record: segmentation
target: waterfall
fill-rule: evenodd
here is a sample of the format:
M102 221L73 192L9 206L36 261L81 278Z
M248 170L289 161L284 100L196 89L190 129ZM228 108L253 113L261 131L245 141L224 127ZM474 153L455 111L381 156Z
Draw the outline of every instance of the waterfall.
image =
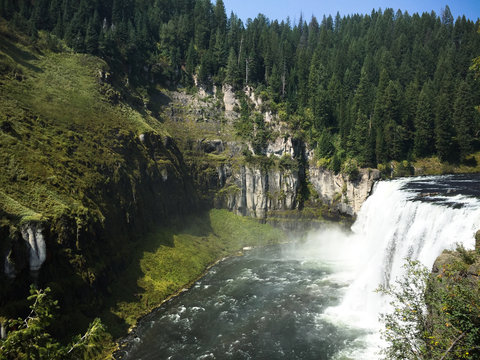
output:
M356 221L352 227L352 234L347 236L348 247L342 246L348 253L343 255L345 259L349 259L351 267L351 281L340 305L327 310L326 315L350 325L373 329L375 341L379 347L378 324L378 315L389 310L388 299L375 292L379 285L389 286L402 274L406 258L417 260L431 270L436 258L446 249L454 249L460 243L467 249L474 249L474 234L480 227L480 199L459 194L450 197L450 189L442 193L426 194L410 189L409 185L415 182L419 182L424 185L433 184L446 177L434 177L430 178L412 178L378 182L375 186L373 193L363 205ZM356 358L375 358L371 353L360 355Z
M39 271L46 258L46 246L42 231L41 225L35 224L29 224L24 226L21 231L23 239L27 242L27 244L29 251L29 267L31 271Z

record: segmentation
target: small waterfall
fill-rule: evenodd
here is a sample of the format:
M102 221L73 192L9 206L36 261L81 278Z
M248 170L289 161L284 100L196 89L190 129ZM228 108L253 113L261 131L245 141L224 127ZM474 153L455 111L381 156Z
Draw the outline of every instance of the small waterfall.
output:
M42 231L41 225L35 224L30 224L23 227L21 232L23 239L27 242L29 250L29 267L31 271L39 271L46 258L46 246Z
M478 198L461 195L448 196L437 193L424 195L409 189L409 183L416 181L430 181L434 184L438 177L420 179L416 178L382 181L376 184L373 193L362 206L356 222L352 227L353 234L348 236L349 247L345 259L355 259L351 274L352 283L347 289L340 305L327 310L326 315L350 325L366 328L376 329L373 342L379 343L378 332L378 314L388 311L388 301L375 291L379 285L387 286L403 273L403 267L406 258L418 260L428 268L432 268L435 260L445 249L454 249L458 243L469 249L474 249L474 234L480 227L480 202ZM374 358L372 352L368 355L357 355L358 359Z

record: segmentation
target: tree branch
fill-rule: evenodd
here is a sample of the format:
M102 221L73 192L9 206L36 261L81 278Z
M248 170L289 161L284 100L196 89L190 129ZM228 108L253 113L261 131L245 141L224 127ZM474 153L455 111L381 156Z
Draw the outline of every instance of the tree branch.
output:
M444 360L449 352L453 349L456 344L466 335L465 332L462 332L454 341L444 354L440 359L440 360Z

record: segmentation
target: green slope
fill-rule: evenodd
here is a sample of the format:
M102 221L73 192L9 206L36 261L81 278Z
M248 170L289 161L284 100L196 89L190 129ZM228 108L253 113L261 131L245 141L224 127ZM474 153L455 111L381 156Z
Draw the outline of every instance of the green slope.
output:
M109 84L100 85L99 73L107 71L107 66L102 60L88 55L68 53L54 53L28 46L28 41L7 30L6 23L0 23L0 68L4 69L0 77L0 145L2 152L0 182L1 209L8 214L27 220L44 216L53 216L69 208L91 207L96 210L94 188L106 180L100 170L122 165L125 161L122 151L123 139L150 131L165 135L159 122L123 104L114 105L109 102L109 95L114 91Z

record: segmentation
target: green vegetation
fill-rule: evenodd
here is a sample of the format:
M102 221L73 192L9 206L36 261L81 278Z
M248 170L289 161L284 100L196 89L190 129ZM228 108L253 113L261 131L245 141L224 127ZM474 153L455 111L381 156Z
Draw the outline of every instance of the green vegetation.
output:
M407 262L406 267L406 276L390 288L381 288L380 292L392 297L393 312L383 314L381 318L385 325L383 336L387 343L387 348L383 351L387 359L477 359L480 355L480 289L477 277L480 275L480 257L478 253L460 248L455 253L445 253L438 259L436 265L440 268L432 274L416 262Z
M191 217L175 225L160 228L150 234L142 240L141 244L135 244L130 253L130 263L111 286L113 302L109 312L102 317L107 324L109 329L116 337L124 334L126 328L135 325L138 319L152 310L169 297L185 287L190 285L204 273L209 265L222 258L234 254L246 246L259 246L281 242L285 240L284 235L281 231L252 219L238 216L224 210L212 210L205 215Z
M62 42L63 52L55 52L42 45L50 34L40 32L35 43L28 37L12 28L12 24L0 19L0 169L0 253L2 260L9 251L17 273L14 281L7 279L2 270L0 278L0 317L15 318L26 309L25 297L32 280L28 270L28 251L22 239L21 228L33 222L40 224L48 245L48 260L42 268L38 283L50 287L60 303L59 317L51 326L54 336L66 342L72 333L87 329L88 325L99 313L109 292L107 286L117 275L136 240L156 226L189 211L194 212L197 208L195 193L178 150L161 123L141 106L136 108L133 95L126 88L114 87L107 63L92 55L72 53Z
M59 216L68 209L80 212L88 210L97 213L97 217L102 217L95 205L99 194L94 192L106 181L115 181L114 169L126 164L122 154L122 139L132 138L141 133L154 131L160 135L165 134L159 123L125 105L113 106L103 92L108 85L99 85L98 73L108 71L106 63L88 54L54 53L44 49L40 52L19 34L11 31L8 24L0 20L0 62L8 66L15 63L15 69L0 74L2 95L0 99L0 145L3 155L0 159L2 171L0 178L0 196L5 200L0 203L5 213L27 221L32 218ZM22 74L21 80L12 76L13 72ZM104 174L99 172L99 168L106 169Z
M0 339L0 360L26 359L53 360L60 359L64 360L73 359L90 359L100 356L104 350L103 346L108 343L108 336L102 324L98 318L93 321L89 326L85 334L76 336L72 340L68 345L61 345L49 332L49 327L52 323L54 319L54 313L58 306L58 301L52 299L48 287L44 290L37 290L32 286L30 290L30 295L28 299L32 304L30 307L31 311L25 319L10 320L6 322L7 335L4 339Z
M319 22L314 16L308 23L302 16L297 23L272 21L261 15L245 24L233 13L228 19L222 0L184 0L180 1L162 0L115 0L105 3L99 2L58 0L50 4L46 1L0 2L0 14L33 40L55 49L62 48L60 39L77 52L99 55L119 74L141 93L150 95L157 84L193 86L194 78L206 89L228 84L239 90L247 85L261 95L265 108L279 113L294 135L308 142L311 148L317 148L320 157L331 161L336 172L342 163L354 157L362 167L372 167L392 161L412 160L435 155L443 161L458 163L480 146L477 135L480 128L480 116L473 111L480 89L469 69L478 70L478 58L472 62L480 50L479 24L462 16L454 20L448 5L438 13L410 14L392 9L374 10L369 15L325 16ZM269 135L267 130L255 116L240 119L236 130L244 136L255 135L252 142L256 152L260 152ZM333 149L327 138L339 137L339 145ZM48 36L39 36L38 29L47 31ZM142 96L144 102L149 103L148 96Z
M443 162L437 157L432 157L419 159L410 164L414 167L416 175L428 175L451 174L455 174L476 173L480 172L480 153L476 152L466 157L464 161L459 164L451 164Z
M268 20L262 15L244 25L234 14L227 18L222 0L206 0L18 1L0 0L0 223L0 255L21 242L20 228L33 221L41 223L49 237L49 260L42 269L40 282L50 285L54 294L61 295L61 319L50 326L55 333L69 337L72 322L89 333L103 329L99 321L91 322L101 311L109 332L118 337L139 318L203 274L209 265L247 245L259 245L279 241L281 233L269 227L219 210L196 216L187 215L199 210L199 180L219 178L213 167L228 160L224 154L201 154L195 147L199 139L233 139L235 134L251 142L256 155L246 152L243 160L233 159L234 167L242 160L266 169L274 166L301 173L302 185L298 198L302 206L310 194L301 159L282 158L276 161L261 155L274 134L262 115L251 110L247 98L241 97L240 119L233 124L221 117L221 103L200 114L187 108L171 108L181 116L188 114L188 122L162 121L166 88L182 85L194 92L194 78L206 89L228 84L238 90L249 84L263 99L263 107L278 115L293 136L315 150L318 162L337 172L343 169L352 181L359 177L358 166L380 166L395 161L395 175L410 174L412 165L425 173L479 171L480 154L468 155L479 150L480 116L473 111L480 88L468 68L480 49L479 25L462 17L454 21L447 6L440 14L408 14L387 9L366 15L324 17L320 24L314 16L308 24L303 18L296 24ZM466 357L478 350L470 345L478 339L469 322L460 322L459 304L447 302L451 293L435 292L452 312L440 311L429 319L440 319L465 334L456 342L455 331L429 330L445 353ZM45 329L51 320L50 307L56 304L48 300L26 328L13 320L10 345L22 352L18 339L31 336L39 341L37 351L66 351ZM18 287L1 276L0 316L12 317L22 311L29 274L24 260ZM453 297L478 305L452 282ZM185 151L185 160L168 134L174 134ZM31 299L47 299L44 292L36 291ZM318 209L306 208L305 214L318 217ZM411 327L391 327L409 334ZM427 344L424 331L417 338ZM429 352L437 354L430 345L424 345ZM471 68L478 71L478 57ZM36 342L26 341L26 349ZM232 186L224 192L239 190ZM454 351L445 348L454 344Z

